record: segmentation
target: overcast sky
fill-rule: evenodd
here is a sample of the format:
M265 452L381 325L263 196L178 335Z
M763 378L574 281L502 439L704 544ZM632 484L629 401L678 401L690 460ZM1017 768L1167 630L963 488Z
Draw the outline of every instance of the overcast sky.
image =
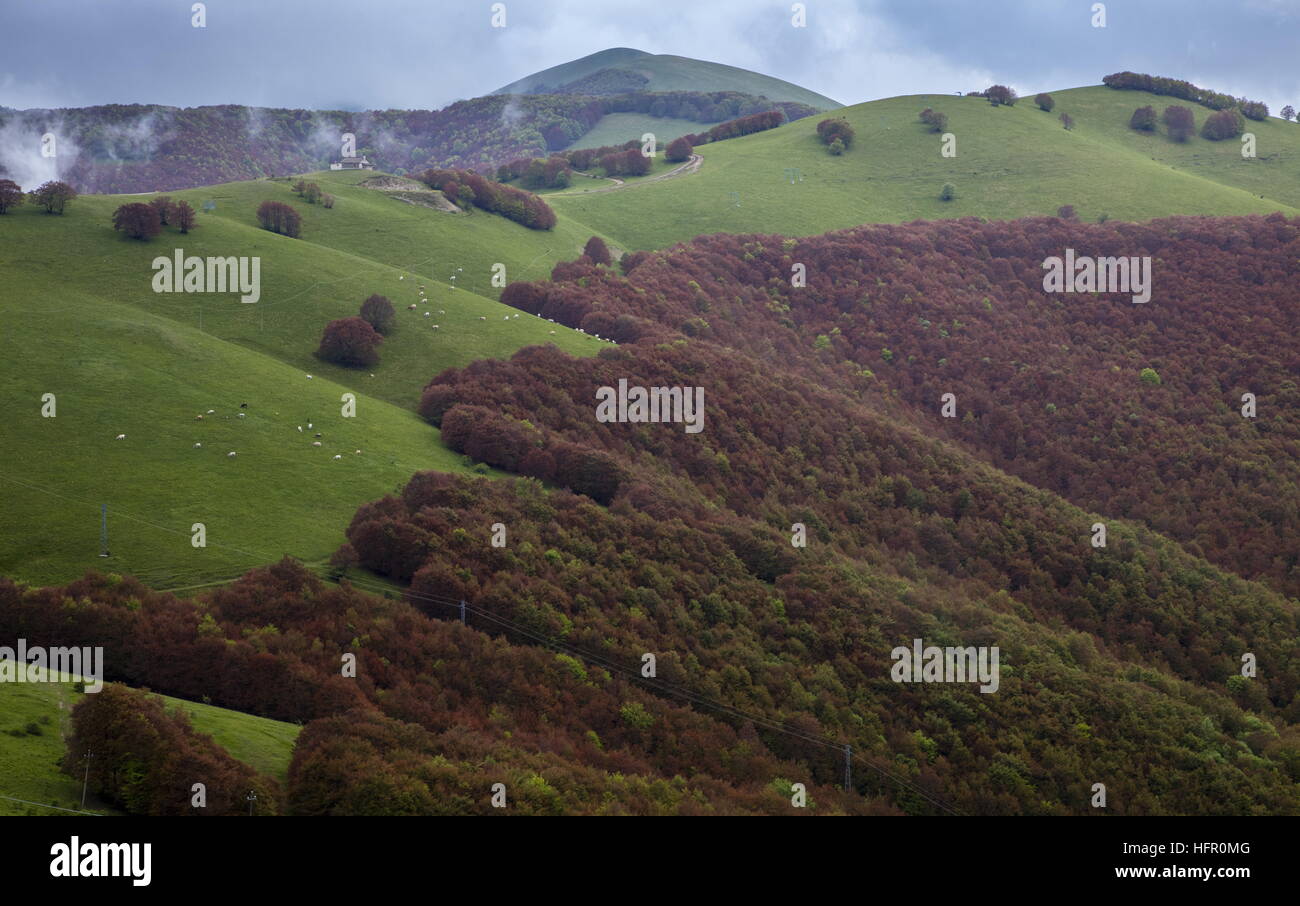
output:
M902 94L967 91L1005 82L1023 93L1097 83L1104 74L1125 69L1187 79L1206 87L1267 102L1274 113L1284 104L1300 105L1300 0L1116 0L1106 3L1106 28L1092 28L1094 0L806 0L807 28L791 27L791 2L759 0L505 0L506 28L491 28L492 0L207 0L205 29L191 27L191 0L0 0L0 30L7 34L0 57L0 105L21 108L144 102L184 106L230 104L327 109L438 108L458 99L479 96L538 70L610 47L623 46L726 63L781 77L847 104Z

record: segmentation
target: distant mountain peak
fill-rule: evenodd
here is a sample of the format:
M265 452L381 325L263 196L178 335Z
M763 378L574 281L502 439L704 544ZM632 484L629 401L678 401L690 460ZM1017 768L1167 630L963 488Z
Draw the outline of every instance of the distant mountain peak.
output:
M491 94L533 94L554 93L569 86L596 84L595 74L606 73L609 84L616 87L626 84L625 90L669 91L676 90L705 91L732 91L769 98L774 101L790 101L802 103L824 110L843 106L830 98L779 78L724 64L669 54L653 54L631 47L614 47L539 71L495 90ZM619 79L619 75L637 77Z

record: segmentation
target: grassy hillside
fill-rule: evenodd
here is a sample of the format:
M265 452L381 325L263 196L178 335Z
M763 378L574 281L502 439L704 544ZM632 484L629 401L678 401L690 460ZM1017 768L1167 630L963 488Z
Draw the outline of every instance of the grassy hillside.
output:
M52 815L60 812L13 801L17 799L69 809L80 809L82 784L58 769L65 750L63 735L70 730L70 711L82 696L70 684L0 683L0 786L0 808L0 815ZM231 756L284 783L293 748L301 726L165 696L168 709L184 708L198 732L211 735ZM112 809L90 797L86 804L87 810L114 813ZM34 723L40 732L34 735L24 729ZM11 730L23 731L17 736Z
M1249 125L1259 138L1259 159L1242 160L1238 141L1210 142L1198 137L1185 145L1127 130L1128 118L1136 106L1169 101L1149 94L1096 87L1055 92L1056 111L1048 115L1025 99L1013 107L993 107L982 99L935 95L908 96L870 102L835 111L850 121L857 134L853 148L842 157L831 157L816 138L816 116L766 132L700 147L705 162L698 173L641 191L554 198L556 211L631 248L659 248L710 232L764 232L810 235L863 223L977 216L1002 219L1055 213L1061 205L1072 204L1082 219L1140 220L1173 214L1241 214L1277 211L1300 215L1300 126L1276 119ZM941 157L939 137L916 119L927 105L947 114L958 147L955 158ZM946 203L938 197L945 182L956 186L956 199ZM1078 124L1071 132L1061 128L1059 113L1068 111ZM793 184L786 168L801 171Z
M707 131L712 124L697 123L689 120L667 117L657 117L635 113L612 113L604 116L593 129L574 142L570 149L593 148L618 145L630 140L640 141L643 134L648 132L656 135L659 145L665 147L672 140L680 136Z
M613 48L540 71L495 90L492 94L529 94L543 87L555 89L604 69L610 68L633 71L649 78L644 90L658 91L681 90L710 91L730 90L766 97L773 100L802 102L821 109L840 107L837 101L777 78L723 64L666 54L651 54L631 48Z
M219 207L186 237L170 230L149 243L125 239L109 228L111 213L125 197L82 196L59 218L23 206L0 219L6 257L23 264L8 275L0 328L5 344L0 406L13 415L1 443L5 505L0 516L0 572L38 583L70 578L91 567L137 574L158 587L182 587L219 580L287 553L318 563L335 549L357 504L392 489L417 468L464 469L464 465L413 412L422 385L446 367L509 354L524 345L551 342L575 354L595 353L600 342L542 320L520 315L464 288L449 292L446 279L459 266L458 281L485 288L491 262L502 261L512 276L543 275L555 259L574 257L581 245L575 231L539 234L484 212L457 216L403 203L376 191L347 185L362 173L321 175L338 200L333 211L297 203L304 216L304 240L290 240L256 228L253 213L260 199L294 197L285 183L249 182L178 194L197 206L210 197ZM193 255L261 256L261 300L246 306L233 294L153 294L151 260L178 247ZM353 314L373 291L387 295L399 309L398 327L385 343L373 373L328 366L313 355L326 322ZM100 503L110 508L110 559L98 558ZM412 313L405 308L423 281L431 301ZM342 393L357 394L356 419L341 417ZM40 417L42 394L56 394L57 418ZM192 524L206 525L208 547L190 546ZM310 446L316 431L324 433L320 449Z

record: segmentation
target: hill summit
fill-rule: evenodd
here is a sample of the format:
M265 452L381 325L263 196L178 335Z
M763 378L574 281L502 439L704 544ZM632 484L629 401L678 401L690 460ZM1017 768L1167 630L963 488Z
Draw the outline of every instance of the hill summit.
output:
M632 48L620 47L608 49L534 73L496 90L491 94L536 94L573 93L596 95L642 90L655 91L685 90L702 91L734 91L768 98L774 101L790 101L804 103L826 111L843 106L830 98L775 77L723 64L668 54L653 54Z

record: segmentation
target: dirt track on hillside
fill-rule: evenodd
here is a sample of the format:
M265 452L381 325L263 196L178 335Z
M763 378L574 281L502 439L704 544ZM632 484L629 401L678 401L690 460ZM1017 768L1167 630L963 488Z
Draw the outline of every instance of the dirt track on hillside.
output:
M593 189L589 189L576 192L558 192L542 196L543 198L556 197L582 196L610 192L625 188L648 184L696 172L701 166L703 159L701 155L692 153L688 161L669 171L628 184L620 179L606 177L616 185Z

